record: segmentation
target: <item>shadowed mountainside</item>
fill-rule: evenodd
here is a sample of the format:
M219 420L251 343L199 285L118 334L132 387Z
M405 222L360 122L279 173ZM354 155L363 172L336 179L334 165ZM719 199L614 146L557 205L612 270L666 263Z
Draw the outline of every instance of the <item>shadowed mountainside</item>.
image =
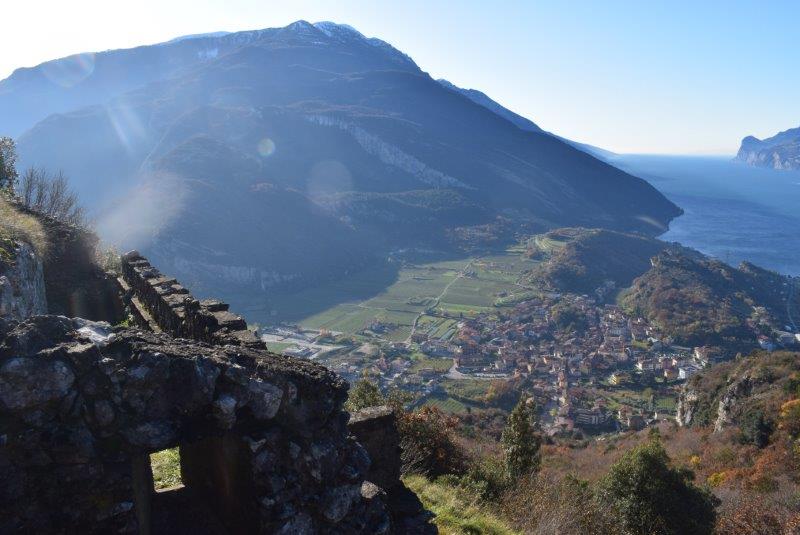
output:
M345 273L396 247L458 248L453 230L503 220L501 241L511 239L517 229L575 225L659 233L680 211L649 184L600 161L546 133L524 131L496 113L443 86L419 69L410 58L382 41L367 38L348 26L300 21L283 28L190 38L147 47L77 56L18 71L0 84L0 111L8 114L11 131L27 130L18 138L22 164L64 169L86 204L95 211L101 236L126 248L138 248L199 289L209 284L263 291L286 283L300 284Z

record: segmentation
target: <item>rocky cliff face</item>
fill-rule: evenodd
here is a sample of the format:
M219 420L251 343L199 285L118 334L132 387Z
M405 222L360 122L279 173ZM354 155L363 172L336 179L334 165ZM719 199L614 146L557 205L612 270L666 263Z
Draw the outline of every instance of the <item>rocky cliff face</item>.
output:
M693 423L695 413L699 399L697 392L691 389L684 388L680 393L679 396L676 409L676 419L679 426L691 426Z
M19 243L14 246L11 252L13 257L4 267L0 263L0 317L21 320L33 315L43 314L47 313L47 305L42 260L36 254L32 247L25 243Z
M751 395L754 385L758 381L754 381L748 373L743 376L733 381L724 392L718 404L717 415L714 425L715 432L720 432L726 427L734 423L737 410L743 399Z
M795 128L780 133L770 138L760 140L752 136L745 137L735 159L750 165L773 168L777 170L800 170L800 128Z

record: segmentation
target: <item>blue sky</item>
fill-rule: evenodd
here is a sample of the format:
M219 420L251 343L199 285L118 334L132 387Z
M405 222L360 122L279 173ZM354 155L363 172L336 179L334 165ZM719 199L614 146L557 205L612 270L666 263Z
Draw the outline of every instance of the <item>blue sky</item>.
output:
M742 137L751 133L761 138L800 124L799 1L607 2L471 1L406 0L401 2L342 0L297 0L278 2L259 0L143 0L133 1L87 0L55 1L29 0L4 6L4 31L0 33L0 78L17 68L77 52L121 48L167 40L179 35L220 30L232 31L285 25L295 20L347 22L369 36L380 37L412 56L423 70L461 86L480 89L502 104L560 135L620 152L694 154L734 154Z

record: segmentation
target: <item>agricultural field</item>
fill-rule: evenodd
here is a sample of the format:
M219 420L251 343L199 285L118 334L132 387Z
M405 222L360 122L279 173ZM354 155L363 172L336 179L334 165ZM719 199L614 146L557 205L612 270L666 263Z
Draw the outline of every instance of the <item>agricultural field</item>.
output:
M452 359L446 358L441 358L429 357L421 353L412 353L411 358L413 363L410 369L411 372L417 372L423 369L433 369L442 372L448 371L453 365Z
M437 408L445 412L453 414L458 414L465 413L469 405L452 397L443 395L429 396L423 405Z
M357 273L346 280L316 288L306 289L291 296L273 300L269 306L274 307L270 322L291 321L310 329L324 329L349 335L357 334L378 323L374 336L389 341L404 341L410 336L415 320L418 331L445 340L453 336L459 319L494 310L499 306L513 306L513 295L527 293L529 289L518 285L523 273L532 268L536 263L523 255L524 248L518 247L495 255L434 262L406 263L392 273L388 271ZM319 302L332 304L320 311ZM506 305L502 300L510 296L512 301Z

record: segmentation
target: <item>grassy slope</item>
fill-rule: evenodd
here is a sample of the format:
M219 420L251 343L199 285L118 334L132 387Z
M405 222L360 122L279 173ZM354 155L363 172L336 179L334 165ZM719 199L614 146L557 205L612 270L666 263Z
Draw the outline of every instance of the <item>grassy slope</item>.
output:
M432 482L421 476L405 476L404 481L408 487L416 493L426 508L433 512L436 516L434 521L442 535L513 535L519 533L510 527L498 517L481 507L464 503L454 488L439 482Z
M30 244L40 256L45 255L47 248L47 238L40 222L35 218L21 212L0 194L0 263L13 261L14 241L23 241Z

